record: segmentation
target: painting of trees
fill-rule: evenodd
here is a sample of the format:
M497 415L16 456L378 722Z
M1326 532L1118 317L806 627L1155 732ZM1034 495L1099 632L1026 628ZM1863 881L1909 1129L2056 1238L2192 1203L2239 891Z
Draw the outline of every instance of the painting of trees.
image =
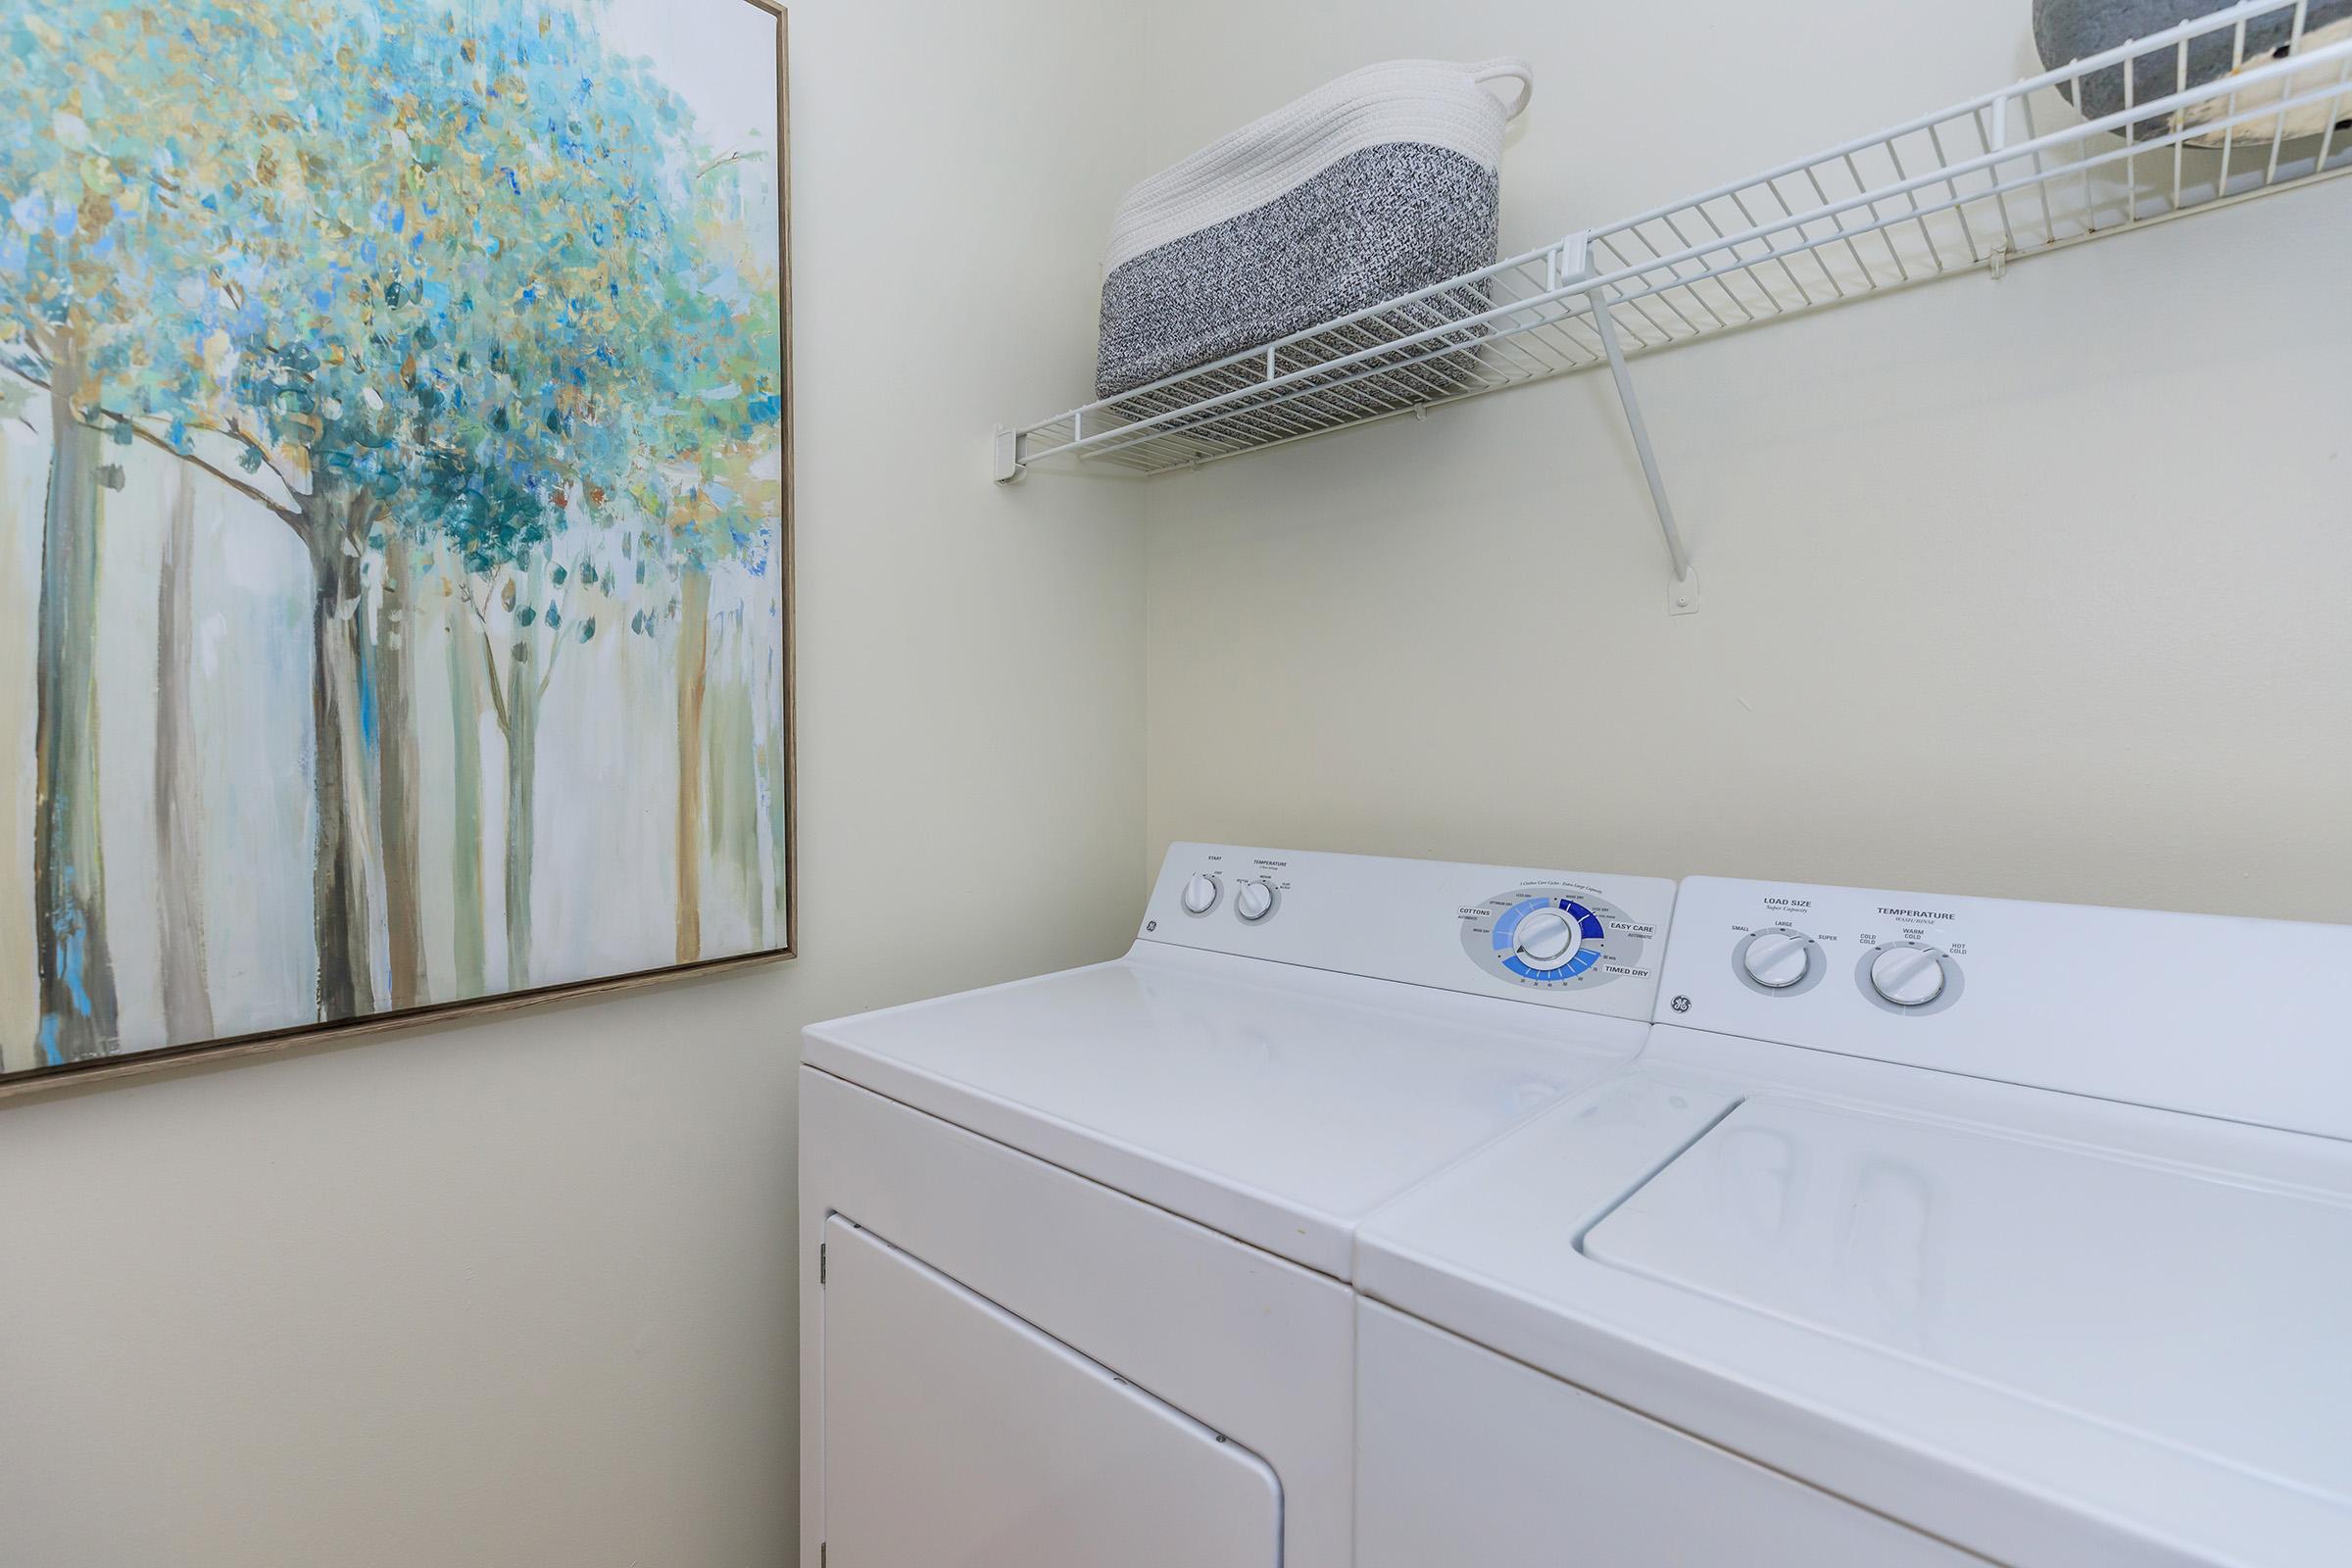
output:
M712 570L767 598L771 654L789 629L771 560L784 544L779 15L745 0L707 0L775 64L764 81L714 81L665 49L659 8L589 0L477 0L445 9L365 0L24 0L0 26L15 122L0 145L0 372L32 408L11 442L46 441L41 509L0 520L37 540L36 633L22 652L35 696L19 743L32 756L29 985L0 1031L0 1070L35 1070L215 1037L214 993L240 974L308 972L305 996L221 993L239 1020L285 1028L530 988L551 957L563 980L759 950L765 914L750 909L715 954L677 934L703 921L700 864L648 876L645 797L668 798L674 855L707 789L700 748L604 747L567 765L606 727L697 734ZM268 712L277 783L299 774L304 822L239 810L205 779L257 766L252 738L208 732L196 717L207 707ZM128 573L152 575L152 657L120 659L100 609ZM309 918L207 941L210 903L275 899ZM125 710L153 715L148 757L100 756ZM109 904L107 868L125 857L163 914ZM298 666L308 703L260 708L258 687ZM771 799L790 785L781 756L761 753L745 787ZM661 942L628 924L662 895L677 900ZM771 860L739 886L780 898L790 866ZM150 819L136 839L110 827L134 799ZM565 760L555 799L539 788L552 742ZM225 575L234 603L211 603L193 584ZM578 722L544 734L551 698ZM240 884L266 864L302 878Z

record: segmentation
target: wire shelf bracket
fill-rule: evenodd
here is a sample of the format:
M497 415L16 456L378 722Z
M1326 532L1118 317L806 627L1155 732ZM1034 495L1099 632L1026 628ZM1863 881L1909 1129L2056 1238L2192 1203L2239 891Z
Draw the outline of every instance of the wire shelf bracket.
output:
M1047 461L1145 475L1176 471L1606 365L1642 466L1674 574L1670 611L1695 609L1698 591L1628 366L1642 355L1819 309L1981 270L1999 279L2024 259L2352 173L2352 24L2310 25L2311 0L2247 0L1868 136L1308 327L1271 343L993 435L991 474L1006 484Z
M1603 348L1616 392L1642 468L1673 574L1668 597L1670 614L1694 614L1700 603L1697 578L1676 521L1614 319L1614 306L1592 260L1590 230L1571 234L1561 245L1553 268L1568 283L1584 283L1593 327Z

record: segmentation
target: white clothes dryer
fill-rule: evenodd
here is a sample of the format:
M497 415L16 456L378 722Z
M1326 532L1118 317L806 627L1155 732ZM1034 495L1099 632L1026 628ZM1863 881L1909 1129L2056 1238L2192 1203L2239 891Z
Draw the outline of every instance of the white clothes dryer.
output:
M1674 884L1652 879L1182 844L1170 850L1131 952L1111 962L810 1027L802 1070L803 1558L825 1567L1344 1568L1351 1561L1354 1391L1354 1234L1361 1220L1404 1191L1631 1062L1647 1035Z

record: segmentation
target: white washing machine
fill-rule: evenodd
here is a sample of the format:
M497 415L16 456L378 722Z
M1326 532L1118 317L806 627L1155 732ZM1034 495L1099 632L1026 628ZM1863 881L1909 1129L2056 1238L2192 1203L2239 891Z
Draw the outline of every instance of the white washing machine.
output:
M1588 1090L1396 1202L1361 1229L1359 1553L1361 1567L1940 1564L2339 1567L2352 1562L2352 928L1695 878L1680 894L1650 1049L1633 1070Z
M1132 951L1113 962L818 1025L806 1032L802 1080L803 1560L829 1568L1339 1568L1350 1562L1354 1395L1353 1246L1358 1222L1399 1193L1630 1062L1646 1038L1674 885L1667 881L1181 844L1170 850Z

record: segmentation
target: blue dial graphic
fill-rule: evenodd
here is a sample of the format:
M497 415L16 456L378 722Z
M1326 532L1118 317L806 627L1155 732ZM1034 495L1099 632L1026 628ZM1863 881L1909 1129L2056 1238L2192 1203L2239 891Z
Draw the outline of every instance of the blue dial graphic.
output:
M1540 896L1521 900L1494 920L1492 945L1504 969L1525 979L1556 982L1576 979L1600 961L1606 933L1601 920L1587 906L1565 897ZM1554 911L1572 926L1578 939L1561 960L1547 964L1519 953L1521 921L1540 910Z
M1460 908L1461 938L1466 956L1493 980L1526 990L1586 992L1622 978L1648 976L1642 955L1655 932L1634 920L1598 891L1572 883L1534 883L1510 888Z

